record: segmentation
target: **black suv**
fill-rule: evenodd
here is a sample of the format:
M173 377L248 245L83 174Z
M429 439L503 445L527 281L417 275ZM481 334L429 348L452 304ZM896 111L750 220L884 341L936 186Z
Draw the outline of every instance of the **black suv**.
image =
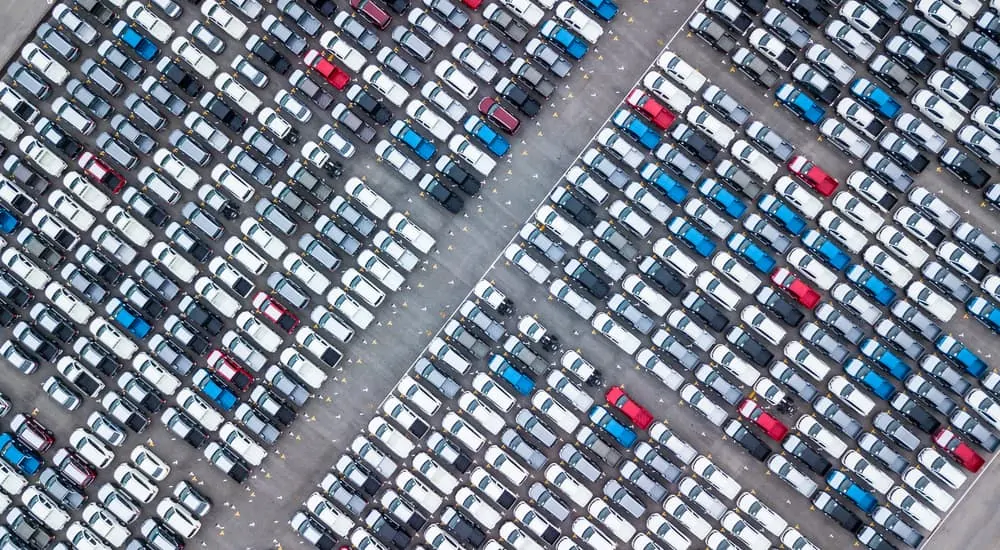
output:
M167 57L163 57L156 67L164 77L160 80L165 80L170 82L191 97L197 97L201 92L203 88L199 80L193 76L184 69Z

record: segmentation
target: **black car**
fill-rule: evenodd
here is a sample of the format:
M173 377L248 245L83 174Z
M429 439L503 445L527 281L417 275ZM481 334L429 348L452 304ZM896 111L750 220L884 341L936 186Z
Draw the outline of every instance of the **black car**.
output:
M338 103L334 108L332 112L333 117L343 126L349 129L364 143L369 143L374 139L376 132L371 126L366 123L357 115L353 112L344 104Z
M578 199L570 192L568 188L561 187L557 187L550 195L551 200L578 223L587 227L591 227L596 223L597 219L596 213L584 203Z
M46 192L50 187L50 183L36 171L25 163L21 158L14 154L10 154L5 159L3 165L4 170L14 181L18 183L27 191L35 191L39 197Z
M59 151L63 153L68 157L75 160L84 150L82 144L55 122L42 116L35 125L35 129L42 138Z
M718 148L713 145L699 132L692 127L684 123L680 123L675 125L671 133L671 137L686 149L705 163L710 163L714 161L719 152Z
M19 307L25 307L31 300L33 295L29 289L15 277L8 272L4 270L0 272L0 295L7 301Z
M735 419L729 419L723 427L725 434L741 446L754 458L763 462L772 454L771 448L759 438L748 430L742 423Z
M247 123L247 119L239 114L237 110L231 106L224 100L207 92L200 100L200 106L208 111L234 132L239 133L243 130Z
M804 315L800 310L769 287L764 287L757 293L756 297L759 302L776 315L785 323L791 327L798 327L804 319Z
M823 456L808 445L798 436L793 434L787 437L782 444L783 449L801 461L808 469L820 476L825 476L832 467L831 463Z
M364 520L366 525L373 534L384 543L401 550L407 547L411 541L410 535L400 527L398 523L389 518L376 509L372 509L368 513Z
M495 90L498 94L516 107L520 112L529 117L533 117L537 115L541 107L539 102L530 96L526 90L507 78L503 78L495 85Z
M325 17L330 18L336 14L337 8L333 0L305 0L310 5L319 13Z
M246 41L246 46L250 53L262 61L279 74L286 75L292 66L285 57L265 42L257 35L253 35Z
M932 435L941 427L941 422L932 414L907 395L901 392L895 395L890 402L891 406L900 413L917 428L926 433Z
M846 507L840 503L829 493L825 491L821 491L812 498L814 506L832 519L844 529L853 534L859 532L864 525L859 518Z
M34 232L28 227L23 227L16 236L16 241L29 256L40 263L40 267L52 269L56 268L62 261L64 257L55 244L47 236L38 234Z
M721 332L727 328L729 324L729 320L713 305L709 303L697 293L691 290L684 298L682 302L685 308L694 313L712 329L717 332Z
M526 37L529 29L507 11L503 9L497 4L490 4L485 7L483 11L483 16L491 25L499 30L508 38L516 43L522 42Z
M485 533L481 530L477 524L465 517L462 513L451 507L447 507L441 517L442 523L446 528L460 544L467 544L474 548L478 548L482 546L486 539Z
M453 192L440 182L431 174L425 174L418 184L419 188L425 192L433 199L444 207L448 211L456 214L461 211L464 206L464 201L460 196Z
M439 173L445 176L459 188L463 192L471 196L476 194L481 188L481 182L468 171L463 168L456 162L445 156L438 157L435 167Z
M380 125L385 125L391 120L392 116L390 111L376 98L357 85L353 85L347 91L346 96L373 120Z
M103 346L81 337L74 342L73 351L85 365L95 369L109 377L113 376L119 371L121 367L112 353Z
M685 287L682 277L674 271L650 256L646 256L639 262L639 269L648 276L665 292L671 296L679 296Z
M727 32L725 28L706 14L702 13L695 13L688 22L689 26L694 33L704 40L711 46L724 54L728 54L738 46L737 40Z
M19 310L12 305L4 301L0 300L0 327L10 327L20 316Z
M101 0L75 0L75 4L83 11L99 22L105 25L110 25L111 21L116 17L111 7L106 4Z
M979 189L986 185L990 179L990 175L982 167L968 155L956 148L952 147L948 147L941 152L939 156L939 161L946 169L957 177L966 184L974 188Z
M610 285L582 264L579 260L573 259L568 262L564 269L565 273L581 285L595 298L602 300L606 298L610 290Z
M184 314L188 322L201 329L213 336L217 336L224 327L224 321L197 300L186 297L180 301L179 306L182 314Z
M818 0L783 0L783 3L793 12L809 24L816 27L823 25L830 16L829 12L824 9Z
M200 81L189 73L178 64L171 60L167 57L163 57L157 64L157 69L161 72L162 76L161 81L168 81L191 97L197 97L201 92L203 87Z
M748 333L739 327L732 327L726 335L727 341L743 353L752 363L761 368L766 368L773 360L774 356L770 351Z
M736 0L736 3L743 7L747 11L755 15L760 15L763 11L766 6L765 0Z

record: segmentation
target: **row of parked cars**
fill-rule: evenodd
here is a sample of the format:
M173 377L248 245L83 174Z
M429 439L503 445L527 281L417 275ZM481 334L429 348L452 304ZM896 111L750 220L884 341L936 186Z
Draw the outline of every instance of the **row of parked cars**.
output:
M424 540L434 548L503 547L499 540L522 548L541 548L546 544L566 549L585 547L604 549L627 543L636 548L687 548L697 539L716 549L732 543L722 531L714 530L702 514L720 522L722 529L751 548L767 548L771 543L741 515L746 514L787 544L816 548L794 528L707 458L661 423L617 385L604 392L605 404L597 404L583 387L601 385L601 373L575 350L562 353L554 370L544 356L559 351L560 341L532 315L519 315L516 332L507 333L504 319L514 313L513 303L493 284L482 280L454 317L381 406L381 412L320 483L322 492L312 494L290 523L302 537L320 547L332 547L338 538L379 548L402 548L423 531ZM645 532L637 525L650 509L646 497L665 511L647 515ZM541 449L559 446L559 463L549 462ZM457 399L460 412L441 413L443 401ZM518 501L516 487L528 484L529 501ZM651 440L637 442L637 431L649 429ZM668 496L667 486L677 483L681 496ZM586 509L588 517L571 517L573 508ZM439 415L443 432L428 428ZM567 524L574 537L561 536L560 526ZM722 500L706 490L703 482L723 496ZM603 498L588 487L602 485ZM520 399L532 406L515 410ZM696 476L682 477L689 466ZM459 480L471 471L467 486ZM734 499L735 507L722 503Z

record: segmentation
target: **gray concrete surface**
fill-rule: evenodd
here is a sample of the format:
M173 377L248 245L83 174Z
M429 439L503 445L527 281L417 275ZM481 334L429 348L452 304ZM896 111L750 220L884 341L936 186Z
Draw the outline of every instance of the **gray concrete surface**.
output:
M52 0L0 0L0 58L5 63L12 55L16 55L22 44L28 37L33 36L34 30L37 25L46 15L53 6Z

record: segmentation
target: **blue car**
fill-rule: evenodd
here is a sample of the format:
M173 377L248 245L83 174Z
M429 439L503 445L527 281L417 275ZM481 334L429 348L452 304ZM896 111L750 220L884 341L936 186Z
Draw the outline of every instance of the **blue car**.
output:
M510 146L506 139L501 136L484 122L483 120L475 116L470 116L465 121L464 128L468 133L476 138L487 147L490 152L497 156L503 156L509 151ZM420 139L429 145L429 143L421 137ZM426 157L420 157L429 160L430 156ZM409 131L414 134L417 132Z
M727 244L730 249L747 260L757 269L763 274L768 275L773 271L776 265L776 261L744 234L738 233L734 233L727 238Z
M637 439L636 433L621 423L603 406L595 405L590 410L588 414L591 421L601 428L625 448L631 448L635 443Z
M686 244L696 252L703 257L708 257L714 252L716 247L715 243L697 229L683 218L678 216L673 216L668 223L668 230L680 238Z
M609 0L578 0L578 3L605 21L611 21L617 14L619 10L618 6Z
M233 409L236 405L238 401L237 396L231 391L220 381L203 369L198 369L194 374L192 379L198 388L212 401L224 410L228 411Z
M660 137L659 133L646 124L638 117L623 108L619 108L614 114L611 121L619 128L623 130L631 137L651 151L657 148L660 143Z
M28 449L15 439L13 435L9 433L2 433L0 436L0 455L10 464L26 475L32 475L36 473L41 466L41 459L32 451Z
M112 298L106 305L106 311L108 315L122 327L137 338L142 339L146 337L151 330L150 324L143 319L138 312L137 312L118 298Z
M862 361L856 358L851 358L845 364L844 369L848 376L861 383L882 399L887 401L894 395L896 391L892 383L883 377Z
M874 495L853 481L849 476L838 470L833 470L826 476L826 481L829 486L853 502L856 506L867 514L869 514L874 510L878 503Z
M852 264L847 269L845 273L848 279L855 283L859 288L882 305L888 306L893 302L896 296L896 292L887 284L870 271L864 267L856 264Z
M973 297L966 303L966 308L969 313L993 331L1000 333L1000 309L985 299L980 297Z
M581 60L588 51L587 43L581 38L566 28L552 20L547 20L541 25L540 34L556 45L568 55L575 60Z
M3 208L0 208L0 231L10 235L19 225L19 219L7 210Z
M817 254L819 258L838 271L843 270L850 260L850 257L835 244L816 230L809 229L803 233L802 238L803 243L811 250Z
M123 21L118 21L112 28L113 34L123 42L128 45L144 60L149 61L155 58L159 52L158 47L135 30Z
M417 132L408 124L398 119L390 128L390 133L408 146L422 159L426 161L432 158L436 152L436 146L430 141Z
M871 338L867 338L861 342L859 347L863 355L876 362L876 364L885 369L893 377L901 381L905 381L912 369L907 365L887 348Z
M665 194L667 198L676 204L680 204L687 196L687 190L655 164L650 162L647 162L640 167L640 174L644 180L655 185Z
M988 365L978 356L970 350L962 343L953 337L946 335L938 338L935 342L935 347L953 361L977 378L982 378L988 369Z
M488 368L510 384L519 393L526 396L530 394L534 388L534 383L532 379L517 369L503 357L492 353L488 361Z
M889 93L866 78L857 78L851 83L850 90L852 94L864 103L873 108L881 115L887 118L892 118L896 116L901 108L900 104L894 100Z
M765 193L759 198L757 203L759 208L781 224L788 232L796 236L802 233L806 227L806 222L787 205L775 196L770 194Z
M811 98L804 92L792 85L785 83L778 87L775 95L779 102L794 113L800 118L812 124L818 124L825 116L825 111L816 101Z
M738 219L744 214L747 208L737 197L717 181L711 178L706 178L698 185L698 189L702 194L724 210L728 214L732 217Z

